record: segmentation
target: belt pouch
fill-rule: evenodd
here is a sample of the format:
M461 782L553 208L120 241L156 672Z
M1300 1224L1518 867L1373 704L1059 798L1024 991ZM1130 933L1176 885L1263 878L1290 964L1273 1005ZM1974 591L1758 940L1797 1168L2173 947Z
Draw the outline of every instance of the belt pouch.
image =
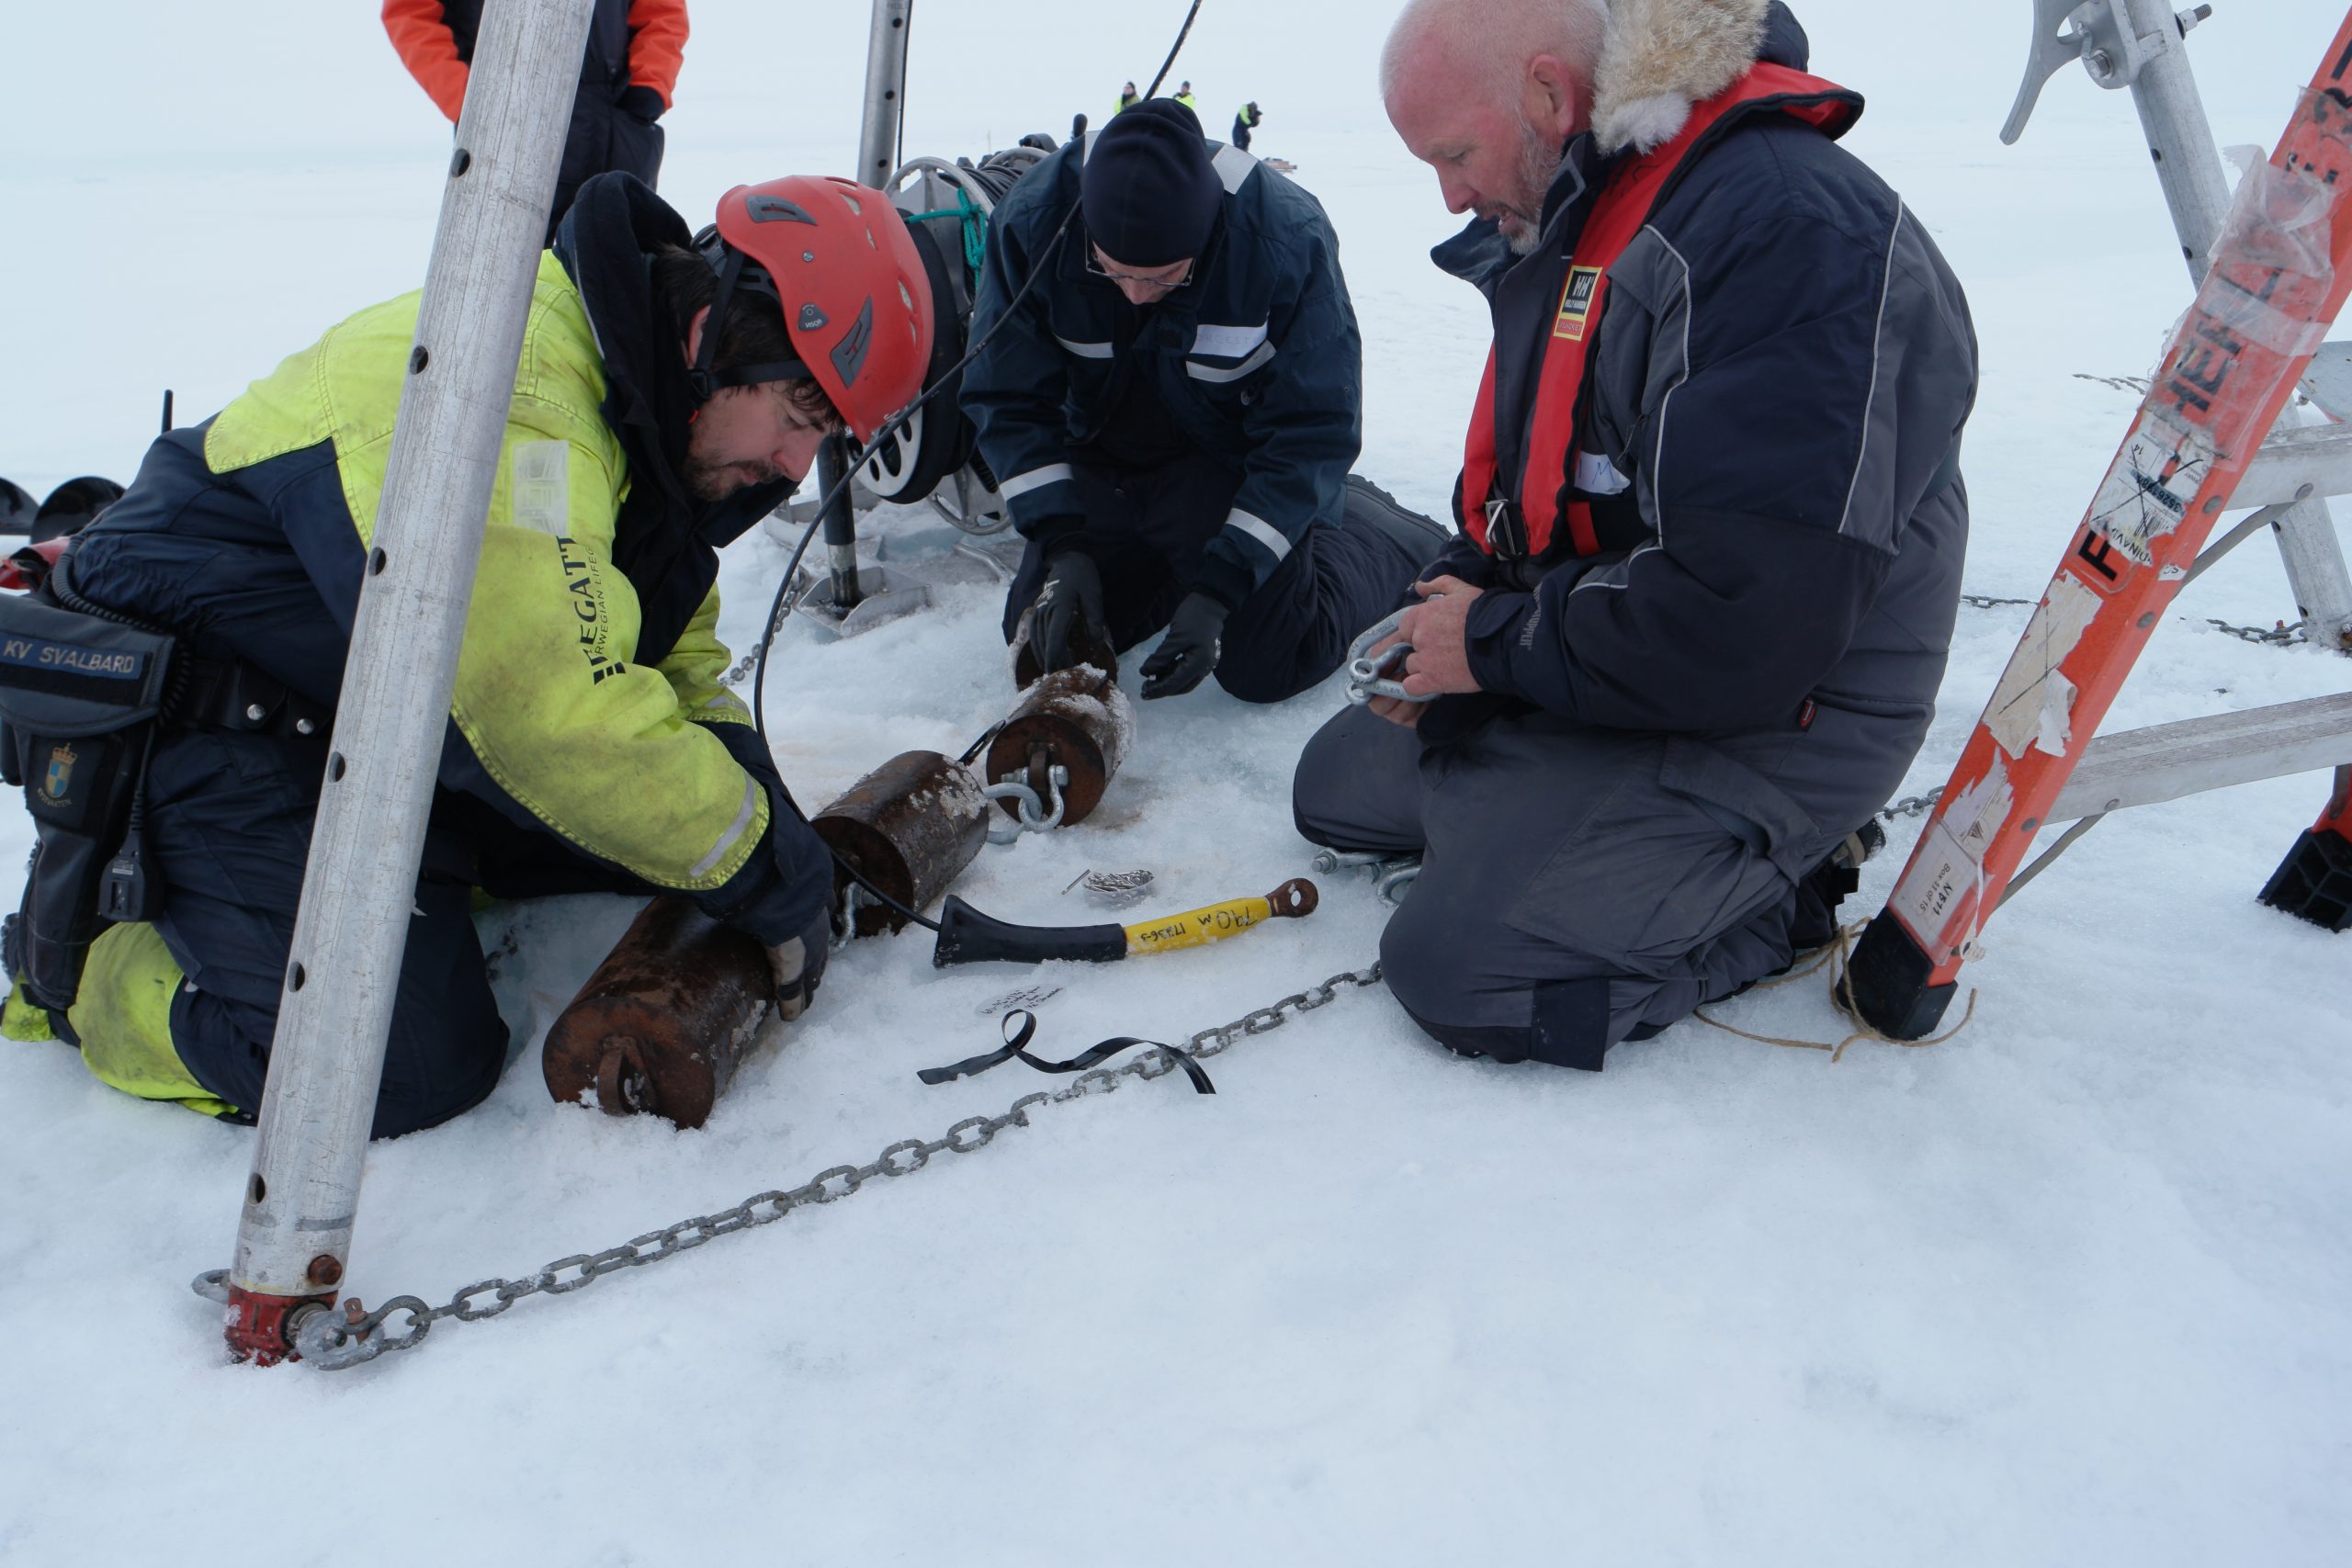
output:
M22 596L0 596L0 748L12 783L20 784L38 835L18 923L19 976L35 1002L59 1010L73 1003L89 944L110 920L152 919L158 911L160 885L146 877L140 861L135 821L144 770L166 692L175 640L169 636L63 609Z

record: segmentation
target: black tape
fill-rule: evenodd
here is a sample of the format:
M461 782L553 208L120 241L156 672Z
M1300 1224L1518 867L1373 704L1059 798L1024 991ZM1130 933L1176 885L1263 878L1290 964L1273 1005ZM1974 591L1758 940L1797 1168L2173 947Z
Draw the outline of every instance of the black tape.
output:
M1082 1053L1060 1062L1050 1062L1030 1055L1024 1048L1036 1032L1036 1017L1027 1010L1013 1010L1001 1021L1008 1042L1002 1049L937 1068L918 1071L918 1077L927 1085L935 1086L985 1072L1016 1057L1035 1069L1050 1074L1067 1074L1089 1069L1124 1050L1143 1045L1162 1051L1186 1074L1197 1094L1213 1094L1216 1092L1205 1071L1193 1056L1182 1048L1136 1037L1114 1037L1101 1042Z

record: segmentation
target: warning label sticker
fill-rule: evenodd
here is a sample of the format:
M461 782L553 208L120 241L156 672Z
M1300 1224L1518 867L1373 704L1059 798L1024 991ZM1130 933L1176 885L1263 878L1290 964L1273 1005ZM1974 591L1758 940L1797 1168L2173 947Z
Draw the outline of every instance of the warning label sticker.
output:
M1890 899L1890 906L1909 927L1925 951L1934 953L1946 945L1946 929L1970 909L1981 879L1981 867L1994 840L2006 824L2016 797L2006 767L1996 756L1985 775L1961 793L1950 808L1932 821Z
M2153 413L2143 412L2094 497L2089 522L2123 556L2143 567L2154 564L2154 541L2176 531L2187 518L2188 507L2215 463L2215 450L2204 434L2180 429Z
M2036 744L2052 756L2064 756L2071 738L2071 714L2078 689L2060 670L2059 666L2073 651L2101 608L2101 595L2069 575L2059 575L2033 615L1986 708L1984 724L2004 752L2017 759Z

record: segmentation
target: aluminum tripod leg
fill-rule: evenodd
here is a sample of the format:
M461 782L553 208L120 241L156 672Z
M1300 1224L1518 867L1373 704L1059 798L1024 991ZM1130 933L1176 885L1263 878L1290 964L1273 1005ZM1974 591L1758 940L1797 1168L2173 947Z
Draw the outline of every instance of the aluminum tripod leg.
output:
M591 0L489 0L456 142L367 566L294 932L231 1278L228 1337L232 1354L268 1364L284 1357L303 1314L323 1310L345 1272L439 756L447 727L458 654L539 257L591 13Z
M2184 31L2169 0L2124 0L2123 12L2135 38L2106 44L2113 73L2133 65L2128 83L2194 287L2202 283L2231 201L2225 175L2187 51ZM2352 627L2352 580L2323 491L2299 503L2275 522L2274 535L2301 620L2314 644L2345 651ZM2302 422L2292 409L2278 421L2280 428L2292 429Z

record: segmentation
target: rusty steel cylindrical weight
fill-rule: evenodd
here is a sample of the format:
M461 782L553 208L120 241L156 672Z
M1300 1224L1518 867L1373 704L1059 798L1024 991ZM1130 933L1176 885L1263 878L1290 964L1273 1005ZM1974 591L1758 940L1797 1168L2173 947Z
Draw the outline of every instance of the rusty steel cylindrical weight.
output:
M1095 809L1125 753L1136 725L1132 703L1112 676L1094 667L1081 666L1053 671L1029 686L989 745L984 776L991 784L1016 773L1036 792L1041 802L1050 795L1049 770L1057 764L1069 770L1069 783L1057 787L1065 805L1063 825L1079 823ZM1018 816L1018 801L1007 797L996 803L1009 814Z
M775 984L768 954L755 937L716 923L686 898L666 895L650 903L548 1032L541 1059L549 1094L559 1102L578 1101L592 1089L601 1108L612 1115L657 1114L685 1129L702 1126L772 1008Z
M969 768L935 751L917 750L897 756L867 774L811 819L813 828L839 857L909 908L921 909L944 894L985 843L989 813L979 781ZM872 935L902 928L908 917L882 904L869 901L859 904L854 935ZM836 867L836 897L851 883L848 871Z

